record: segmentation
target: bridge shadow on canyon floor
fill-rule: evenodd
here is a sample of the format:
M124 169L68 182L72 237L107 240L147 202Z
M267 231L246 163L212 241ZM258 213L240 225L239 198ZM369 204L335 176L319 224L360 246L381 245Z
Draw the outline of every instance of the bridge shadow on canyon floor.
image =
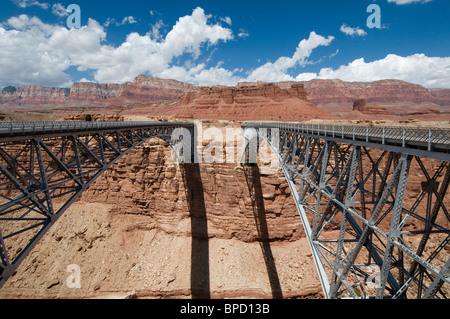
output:
M282 299L283 297L281 286L275 262L270 245L270 237L267 222L260 174L259 167L255 165L245 165L243 166L249 193L252 203L253 212L255 220L258 235L257 239L260 245L264 259L269 279L273 299Z
M193 299L211 299L210 282L209 245L208 236L207 213L205 203L201 172L199 164L182 164L183 181L184 181L191 220L192 243L191 256L191 291ZM277 299L283 298L282 290L270 244L270 239L267 222L259 170L259 166L244 166L244 172L252 205L258 237L257 239L261 248L270 283L272 298Z
M203 190L203 186L199 164L185 164L180 167L182 167L185 187L187 194L186 194L191 220L192 246L191 251L191 293L193 299L211 299L210 286L209 246L208 236L207 216Z

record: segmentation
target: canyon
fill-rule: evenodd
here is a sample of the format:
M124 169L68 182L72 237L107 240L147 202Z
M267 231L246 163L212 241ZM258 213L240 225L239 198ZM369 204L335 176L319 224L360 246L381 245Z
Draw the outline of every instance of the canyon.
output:
M172 161L170 146L158 139L153 139L131 152L101 176L61 218L25 260L18 271L0 291L0 298L243 298L321 298L321 288L297 210L282 172L267 175L257 167L244 167L236 163L183 166ZM66 282L70 275L66 270L72 264L81 268L81 288L70 289Z
M0 298L277 298L322 298L323 294L299 215L285 178L280 168L275 174L264 174L264 163L259 163L259 168L232 163L222 164L179 165L172 160L170 147L159 139L153 139L129 153L103 174L63 216L35 248L0 292ZM313 80L308 82L242 83L236 86L197 87L177 81L138 76L134 81L122 84L75 83L72 88L6 87L0 93L0 110L5 113L3 121L26 119L84 121L167 120L174 121L199 119L204 130L213 127L224 131L228 128L239 130L240 122L249 120L315 123L344 123L371 125L401 125L449 127L450 90L439 89L433 90L400 81L389 80L371 83L351 83L335 80ZM413 203L419 195L425 176L412 173L408 186L407 202ZM81 287L74 289L67 284L71 264L81 268ZM243 141L238 137L234 142L236 146Z

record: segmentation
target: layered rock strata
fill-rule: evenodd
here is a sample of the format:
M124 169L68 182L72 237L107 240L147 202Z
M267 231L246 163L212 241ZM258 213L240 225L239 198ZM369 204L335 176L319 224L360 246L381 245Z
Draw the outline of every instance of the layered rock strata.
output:
M70 101L79 101L100 100L104 100L113 97L117 96L119 91L120 85L116 84L103 84L84 82L76 83L72 85L68 99Z
M73 84L71 88L49 88L38 86L25 86L17 88L10 86L0 90L0 104L21 105L58 104L62 103L79 102L104 103L109 101L113 102L120 102L124 103L128 98L131 102L146 101L172 101L177 99L182 92L194 88L189 84L173 80L158 79L141 75L134 79L134 81L121 84L103 84L87 82L78 82Z
M102 112L135 114L140 115L147 114L152 116L161 115L174 117L178 116L211 119L217 119L218 115L231 119L251 120L257 114L261 114L260 120L289 120L290 118L302 120L325 116L326 112L341 115L352 111L353 101L364 98L368 104L388 107L391 112L401 116L412 115L431 119L436 110L444 114L450 114L450 89L428 89L418 85L396 80L385 80L373 82L346 82L339 80L313 80L305 82L282 82L274 84L260 82L254 83L240 83L235 87L197 87L180 81L159 79L141 75L130 82L118 84L74 83L71 89L49 88L29 86L19 88L7 87L0 91L0 103L4 110L14 111L16 109L23 111L39 110L40 112L52 109L51 105L57 105L58 109L64 110L69 108L83 111L97 108ZM319 106L324 113L319 114L317 110L311 110L311 104ZM293 110L303 108L305 116L301 117ZM310 103L309 105L299 105L298 100L306 102L306 98ZM190 111L179 109L183 106L194 109ZM178 100L175 107L170 104Z
M371 104L387 104L404 103L419 104L428 103L443 106L450 106L449 94L450 90L446 89L435 90L431 89L427 89L422 86L398 80L386 80L371 82L347 82L340 80L312 80L307 82L303 82L308 93L308 97L309 101L316 105L333 103L340 104L347 104L351 105L356 99L364 99ZM290 85L286 82L285 85Z
M353 107L353 111L357 111L363 113L363 114L374 115L380 115L384 116L391 115L396 115L385 108L376 106L368 105L366 104L366 100L364 99L359 99L354 102Z
M251 120L298 121L309 119L321 118L324 119L332 119L337 117L319 109L308 102L306 92L302 84L293 85L289 88L285 89L281 88L274 84L258 84L252 85L233 87L207 87L185 92L174 105L169 106L165 108L165 114L180 118L215 119L240 121Z
M39 86L33 85L35 86L26 86L17 88L13 87L7 87L0 91L0 104L7 103L16 105L33 104L38 104L59 103L66 102L68 98L70 93L70 89L66 88L50 88Z

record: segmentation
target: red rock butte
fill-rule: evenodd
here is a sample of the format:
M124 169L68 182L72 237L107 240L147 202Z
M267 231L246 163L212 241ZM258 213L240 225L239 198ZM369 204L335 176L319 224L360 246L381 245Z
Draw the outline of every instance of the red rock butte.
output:
M171 107L171 112L175 117L182 118L193 118L231 120L241 121L250 120L264 120L297 121L305 120L314 118L333 119L337 118L337 116L321 110L312 104L307 100L307 93L302 84L294 84L290 88L284 89L272 83L235 87L203 87L183 93L176 103Z

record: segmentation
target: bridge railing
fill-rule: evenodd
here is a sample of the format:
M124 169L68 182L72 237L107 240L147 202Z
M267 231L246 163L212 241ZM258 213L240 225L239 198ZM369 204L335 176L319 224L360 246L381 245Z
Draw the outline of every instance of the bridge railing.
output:
M119 129L123 129L144 127L146 128L154 126L173 126L175 123L157 122L82 122L73 122L61 121L59 122L10 122L0 123L0 137L29 134L36 134L55 133L79 131L100 130ZM177 126L193 125L191 123L176 123Z
M389 127L365 126L327 125L298 124L289 123L247 123L242 125L243 127L266 128L277 128L281 130L300 132L304 134L358 141L371 142L383 144L395 144L404 147L413 145L422 147L430 151L437 148L450 151L450 129L428 128Z

